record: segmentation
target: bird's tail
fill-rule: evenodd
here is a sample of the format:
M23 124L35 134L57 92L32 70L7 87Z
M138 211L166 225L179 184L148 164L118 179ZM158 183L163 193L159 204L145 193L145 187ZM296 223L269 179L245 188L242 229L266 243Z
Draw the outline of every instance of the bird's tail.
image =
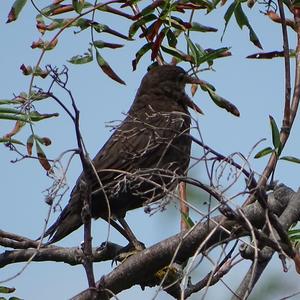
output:
M45 244L48 245L54 243L62 239L69 234L80 227L82 224L81 214L81 210L78 211L73 209L75 208L69 203L63 210L58 218L46 231L44 235L44 237L50 236L49 237L49 241Z

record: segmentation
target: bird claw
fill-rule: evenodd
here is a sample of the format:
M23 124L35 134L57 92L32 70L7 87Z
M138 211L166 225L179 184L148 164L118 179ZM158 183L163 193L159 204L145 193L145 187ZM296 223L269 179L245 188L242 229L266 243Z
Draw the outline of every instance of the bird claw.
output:
M110 265L117 264L117 262L123 262L128 258L133 255L139 252L144 250L146 248L144 244L142 242L136 241L135 241L134 245L131 243L130 243L126 246L120 249L117 254L112 261L112 264Z

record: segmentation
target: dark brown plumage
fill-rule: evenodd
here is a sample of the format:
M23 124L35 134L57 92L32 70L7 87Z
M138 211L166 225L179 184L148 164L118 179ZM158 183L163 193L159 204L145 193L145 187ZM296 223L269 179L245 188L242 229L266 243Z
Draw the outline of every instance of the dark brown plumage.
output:
M119 218L123 218L128 210L134 209L162 198L178 184L178 176L186 175L190 159L191 140L189 136L190 124L190 115L188 111L188 105L194 109L199 110L185 93L184 89L186 83L193 83L195 79L187 75L183 69L176 66L166 65L153 68L145 75L137 92L135 99L124 120L101 149L93 160L94 166L101 181L102 188L99 184L98 180L94 177L92 186L91 208L92 217L107 219L108 215L107 200L108 199L112 216ZM80 194L79 187L80 181L84 178L82 173L71 193L69 202L56 221L47 231L45 235L51 237L49 243L55 242L63 238L82 225L81 214L83 203Z

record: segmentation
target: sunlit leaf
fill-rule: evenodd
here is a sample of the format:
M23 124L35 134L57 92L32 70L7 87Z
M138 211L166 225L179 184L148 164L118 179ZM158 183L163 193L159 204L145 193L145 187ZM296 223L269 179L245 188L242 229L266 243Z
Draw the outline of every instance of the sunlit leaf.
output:
M274 148L277 150L278 154L279 157L281 150L282 145L281 147L280 135L279 130L275 121L273 117L270 114L269 118L272 132L272 140Z
M74 56L68 60L69 63L76 64L85 64L90 62L93 61L93 56L92 49L90 48L88 48L88 52L86 52L82 55L78 55Z
M273 152L273 149L271 147L267 147L263 149L258 152L254 157L256 159L263 157Z
M125 82L116 74L105 60L100 54L98 50L96 48L96 56L97 62L100 67L104 73L114 80L120 83L125 85Z
M3 286L0 286L0 293L7 293L5 294L15 292L15 288L11 288Z
M232 104L232 103L215 93L216 92L212 90L208 87L206 87L206 89L214 103L221 108L222 108L229 112L235 116L240 116L240 113L236 106Z
M293 156L284 156L279 159L284 160L299 164L300 164L300 159Z
M28 0L15 0L12 6L7 18L7 22L5 23L9 23L15 21L18 17L20 13L25 5L27 1Z
M186 61L193 62L193 59L191 55L186 54L183 52L175 48L171 47L161 46L162 51L171 55L181 60Z

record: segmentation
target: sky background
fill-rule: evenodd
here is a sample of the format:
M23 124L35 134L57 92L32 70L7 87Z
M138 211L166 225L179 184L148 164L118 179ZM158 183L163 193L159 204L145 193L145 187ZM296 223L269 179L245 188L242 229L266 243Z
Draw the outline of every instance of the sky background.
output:
M204 92L198 92L193 100L204 110L205 116L193 115L198 123L205 143L225 156L238 151L247 156L255 144L263 138L267 139L254 152L271 145L271 133L268 115L272 115L280 127L283 112L284 94L284 86L283 59L261 61L245 59L246 55L260 51L249 42L247 28L241 31L234 21L230 24L222 42L220 40L224 24L223 16L228 5L208 15L201 14L194 20L206 25L219 28L217 33L203 34L198 32L191 37L204 48L231 47L232 56L214 62L214 71L200 73L201 78L210 82L216 87L218 93L235 104L239 108L241 115L238 119L216 106ZM70 65L67 61L74 55L85 53L89 45L89 30L75 36L72 29L62 35L56 48L46 53L41 65L51 64L60 68L66 64L69 69L69 87L72 91L81 114L81 129L89 154L93 157L111 134L106 122L123 119L132 102L141 79L150 63L149 55L145 55L135 72L132 72L131 62L136 52L144 42L139 40L127 43L125 47L115 50L106 50L101 52L121 78L126 82L126 86L116 83L102 73L96 62L79 66ZM2 190L0 218L0 228L4 230L36 239L41 234L48 209L44 201L45 191L53 183L35 160L23 160L17 163L10 162L18 157L16 153L10 151L1 145L0 166L1 186ZM41 37L35 27L35 11L29 2L16 23L4 24L13 1L3 1L0 14L0 36L1 40L0 55L1 72L0 99L9 99L23 91L28 92L30 78L23 75L19 69L21 64L34 65L37 61L40 54L39 50L30 48L31 43ZM87 284L83 268L79 266L73 267L60 263L35 263L30 264L22 274L4 285L17 287L15 295L25 299L67 299L86 288ZM138 238L142 239L148 246L178 232L179 228L179 215L176 203L171 203L166 212L158 212L150 217L140 209L128 213L127 219ZM35 125L36 134L51 138L53 144L46 149L48 158L57 158L63 150L77 148L72 122L56 104L50 100L38 103L35 108L41 113L61 113L59 118L46 120ZM290 261L289 273L284 273L276 254L262 279L258 289L267 289L271 299L278 299L282 296L297 291L298 278ZM281 29L279 25L271 23L265 15L258 11L264 8L257 5L249 14L249 19L260 39L265 51L282 50ZM296 190L299 185L299 165L279 161L275 178ZM292 155L300 157L299 122L297 119L283 155ZM155 289L147 289L143 293L139 287L121 293L119 299L151 299L155 294ZM126 34L131 22L109 15L101 14L101 21ZM93 225L94 245L98 245L106 239L107 225L102 221L95 221ZM209 291L207 299L230 299L230 293L221 281ZM223 280L233 289L238 285L242 272L246 272L248 263L239 266ZM67 177L68 183L71 189L81 171L80 161L77 157L72 162ZM78 230L60 242L62 246L78 246L82 239L82 231ZM22 268L22 264L14 264L0 271L0 282L14 275ZM268 159L253 160L253 153L249 160L252 168L258 173L262 171ZM110 264L95 264L95 275L97 279L111 270ZM207 183L207 177L204 170L198 167L193 169L193 176ZM1 121L0 136L6 134L13 126L13 122ZM196 276L204 276L211 268L210 263L202 264ZM110 241L125 244L124 239L112 229ZM122 40L106 35L96 37L110 42L125 43ZM70 106L70 98L60 90L56 90L57 94L66 104ZM16 137L25 142L30 133L29 129L25 129ZM46 89L50 81L37 79L35 84ZM166 293L159 293L156 299L172 299ZM290 48L295 48L295 37L290 34ZM230 192L228 196L235 194L242 187L237 185ZM194 146L193 155L200 155L201 150ZM42 8L47 1L38 1ZM64 203L68 202L68 193L64 198ZM54 215L50 220L55 220L58 215ZM53 36L53 31L46 38ZM186 64L180 65L188 69Z

